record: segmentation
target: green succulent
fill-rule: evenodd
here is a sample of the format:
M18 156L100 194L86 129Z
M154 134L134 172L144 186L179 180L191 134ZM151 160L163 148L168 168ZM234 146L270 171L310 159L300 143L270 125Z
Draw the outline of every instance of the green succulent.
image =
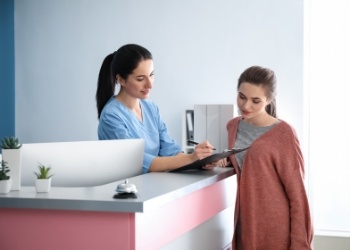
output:
M2 138L2 139L0 147L4 149L17 149L21 148L22 144L19 143L19 139L16 137L6 137Z
M50 174L51 167L50 166L46 166L40 163L39 163L38 167L39 171L38 172L34 172L34 173L37 177L37 179L48 179L52 177L53 175L54 174Z
M6 174L11 171L9 169L7 166L7 162L3 160L1 162L0 177L0 181L2 180L6 180L11 179L9 178L11 177Z

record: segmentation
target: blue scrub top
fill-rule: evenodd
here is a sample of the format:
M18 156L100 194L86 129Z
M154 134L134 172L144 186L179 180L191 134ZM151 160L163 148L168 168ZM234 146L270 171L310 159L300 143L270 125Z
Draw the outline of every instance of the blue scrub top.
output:
M166 125L161 118L158 106L153 102L149 100L140 100L141 109L142 109L143 122L139 121L132 111L121 103L113 96L106 104L101 113L98 128L98 137L100 140L117 139L131 139L142 138L145 142L145 152L143 162L143 173L147 173L153 159L158 156L172 156L182 152L180 146L172 139L168 133Z

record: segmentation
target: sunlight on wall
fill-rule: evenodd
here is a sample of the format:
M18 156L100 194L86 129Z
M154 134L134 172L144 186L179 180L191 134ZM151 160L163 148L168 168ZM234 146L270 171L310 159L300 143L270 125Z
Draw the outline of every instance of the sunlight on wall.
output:
M346 121L349 119L348 104L349 73L350 43L350 17L348 13L350 2L346 0L327 1L323 0L309 0L305 9L306 36L305 51L305 68L306 90L309 100L309 104L306 108L309 115L309 139L309 157L308 161L310 170L309 189L315 228L315 233L319 235L350 236L350 176L349 149L348 142L350 138L350 130Z

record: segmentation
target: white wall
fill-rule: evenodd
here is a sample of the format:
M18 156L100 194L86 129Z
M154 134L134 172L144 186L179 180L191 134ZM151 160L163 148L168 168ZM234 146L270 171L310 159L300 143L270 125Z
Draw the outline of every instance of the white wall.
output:
M96 82L100 66L104 57L126 43L137 43L146 47L153 53L155 65L155 84L150 97L158 104L172 136L181 144L181 124L184 110L193 108L194 104L234 103L236 98L236 82L239 75L245 68L255 64L270 67L276 72L278 79L278 109L280 117L294 125L302 138L303 90L303 0L278 1L272 0L261 1L257 0L234 1L230 0L211 1L207 0L152 0L144 1L130 0L126 1L106 0L97 1L91 0L15 0L16 119L16 134L24 143L35 142L90 140L97 140L97 115L95 100Z

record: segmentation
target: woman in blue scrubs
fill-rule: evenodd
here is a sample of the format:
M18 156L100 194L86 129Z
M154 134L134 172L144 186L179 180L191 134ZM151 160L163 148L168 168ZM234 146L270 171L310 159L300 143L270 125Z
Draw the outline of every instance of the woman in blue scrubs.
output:
M157 105L153 102L147 99L153 86L154 76L154 71L152 55L147 49L139 45L133 44L128 44L121 47L116 51L105 58L100 69L96 94L96 98L99 122L98 129L98 138L101 140L143 138L145 142L145 151L143 163L143 173L161 171L167 171L175 169L211 155L213 147L207 140L195 146L194 152L190 154L185 154L179 146L170 136L167 130L167 126L162 119ZM208 169L213 169L217 164L213 163L202 167ZM115 95L115 89L116 84L120 85L119 93Z

